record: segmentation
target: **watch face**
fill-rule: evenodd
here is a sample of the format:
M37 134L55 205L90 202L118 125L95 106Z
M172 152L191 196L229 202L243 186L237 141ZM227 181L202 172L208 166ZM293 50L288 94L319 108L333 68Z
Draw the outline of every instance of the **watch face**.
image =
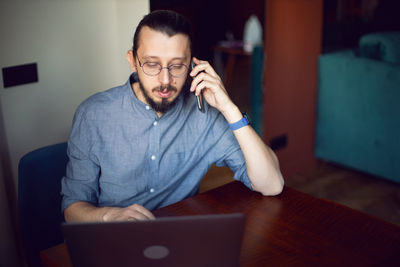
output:
M247 120L248 124L251 124L251 120L250 117L247 112L243 112L242 114L245 119Z

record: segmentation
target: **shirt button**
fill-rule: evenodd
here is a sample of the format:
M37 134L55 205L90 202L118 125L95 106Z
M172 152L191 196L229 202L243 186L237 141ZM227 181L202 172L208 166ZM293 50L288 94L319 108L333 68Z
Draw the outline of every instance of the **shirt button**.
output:
M155 189L154 191L154 188L151 188L150 191L150 193L154 193Z
M146 107L146 110L150 110L150 106L146 105L145 109Z
M158 122L156 121L154 121L153 124L153 126L157 126Z
M151 158L153 161L157 158L156 157L155 155L152 155Z

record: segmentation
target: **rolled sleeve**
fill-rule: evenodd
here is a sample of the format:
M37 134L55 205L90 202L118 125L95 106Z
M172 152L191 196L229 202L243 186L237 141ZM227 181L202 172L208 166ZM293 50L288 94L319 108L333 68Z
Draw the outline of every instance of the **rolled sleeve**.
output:
M91 132L90 123L86 120L84 110L78 109L75 116L70 137L68 141L68 148L67 153L69 160L66 170L66 175L62 178L61 185L61 192L63 197L62 202L62 211L72 204L79 201L85 201L97 205L99 193L99 180L100 168L98 164L90 158L90 152L93 146L94 142L93 140L94 136Z

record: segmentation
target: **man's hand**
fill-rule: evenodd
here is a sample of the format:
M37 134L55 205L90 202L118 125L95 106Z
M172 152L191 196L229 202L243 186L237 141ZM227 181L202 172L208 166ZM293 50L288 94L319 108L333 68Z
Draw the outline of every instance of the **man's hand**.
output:
M194 57L193 60L196 65L190 73L190 76L194 78L191 84L190 91L195 93L195 95L200 95L202 92L207 103L214 107L224 114L228 112L230 108L231 109L235 107L234 103L231 100L225 88L221 79L209 63L209 62L200 60Z
M103 216L103 221L107 222L112 221L125 221L146 220L151 220L155 219L154 215L148 210L142 206L138 204L134 204L125 208L116 208L110 207Z
M64 217L67 222L73 222L106 221L121 221L144 220L150 220L155 219L154 215L148 210L142 206L138 204L134 204L130 206L124 208L114 207L97 207L91 204L86 202L80 201L81 202L76 202L69 206L64 212Z

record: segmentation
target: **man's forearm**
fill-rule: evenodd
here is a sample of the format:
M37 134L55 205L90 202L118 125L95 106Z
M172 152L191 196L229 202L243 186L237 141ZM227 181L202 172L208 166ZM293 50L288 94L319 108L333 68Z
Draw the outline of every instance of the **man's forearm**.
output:
M108 207L104 207L100 208L93 205L87 202L75 202L67 208L65 209L64 214L65 220L68 222L78 222L76 221L82 222L99 221L103 221L104 214L107 212Z
M240 146L245 158L247 173L253 186L254 190L258 191L265 195L274 195L279 194L282 190L284 182L280 171L278 159L273 151L268 147L265 144L251 126L246 126L234 131L234 134ZM223 113L229 124L230 123L234 123L242 118L242 114L237 107L232 107L230 110Z
M155 218L153 214L148 210L144 207L138 204L133 204L129 206L124 208L116 207L97 207L87 202L76 202L69 206L64 212L64 217L67 222L75 222L106 221L116 221L139 220L150 220Z
M253 186L254 190L260 192L264 195L276 195L282 192L284 182L282 175L280 171L279 164L274 152L268 147L264 143L254 130L254 129L250 127L244 127L235 131L234 132L245 158L247 173Z

